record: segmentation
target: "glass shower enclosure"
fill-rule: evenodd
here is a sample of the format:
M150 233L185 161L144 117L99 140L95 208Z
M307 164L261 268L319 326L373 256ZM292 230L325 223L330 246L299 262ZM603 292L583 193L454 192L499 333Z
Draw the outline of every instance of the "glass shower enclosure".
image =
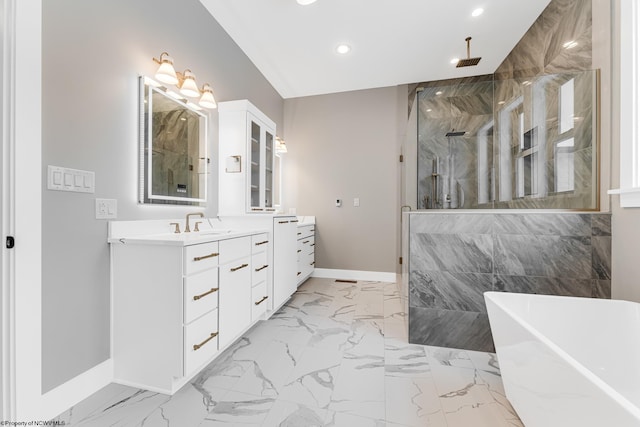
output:
M598 71L586 71L537 76L529 78L499 80L486 76L449 81L424 83L418 88L414 103L417 131L416 205L418 209L483 209L538 208L594 210L598 208Z

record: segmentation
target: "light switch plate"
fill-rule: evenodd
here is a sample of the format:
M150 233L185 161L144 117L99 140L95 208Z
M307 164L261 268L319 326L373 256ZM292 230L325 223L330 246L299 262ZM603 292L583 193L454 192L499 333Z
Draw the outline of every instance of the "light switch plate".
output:
M96 219L113 219L117 218L117 199L102 199L96 198L95 203Z
M90 193L95 193L95 173L91 171L73 169L50 165L48 165L48 183L47 188L51 190L71 192Z

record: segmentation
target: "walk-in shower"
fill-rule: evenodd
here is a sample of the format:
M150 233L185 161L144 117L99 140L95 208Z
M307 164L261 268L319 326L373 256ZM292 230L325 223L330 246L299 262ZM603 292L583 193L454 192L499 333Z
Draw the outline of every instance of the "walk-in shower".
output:
M598 146L597 71L584 71L496 81L493 75L421 84L416 93L413 108L417 109L416 202L417 209L462 209L527 208L598 209Z

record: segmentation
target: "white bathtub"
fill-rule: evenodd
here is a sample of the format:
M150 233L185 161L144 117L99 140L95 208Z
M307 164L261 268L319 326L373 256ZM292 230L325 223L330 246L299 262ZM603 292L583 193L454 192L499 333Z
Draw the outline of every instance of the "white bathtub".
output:
M507 397L519 415L526 427L640 427L640 304L622 301L553 296L487 292L484 296Z

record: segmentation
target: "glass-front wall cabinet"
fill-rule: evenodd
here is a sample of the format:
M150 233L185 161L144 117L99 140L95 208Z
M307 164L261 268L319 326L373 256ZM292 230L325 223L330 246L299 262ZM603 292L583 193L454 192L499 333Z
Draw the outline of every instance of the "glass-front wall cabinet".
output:
M248 203L252 212L269 211L274 211L273 200L273 176L274 154L274 133L263 123L249 113L250 133L248 152L250 156L249 178L248 180L250 187L247 192L249 198Z

